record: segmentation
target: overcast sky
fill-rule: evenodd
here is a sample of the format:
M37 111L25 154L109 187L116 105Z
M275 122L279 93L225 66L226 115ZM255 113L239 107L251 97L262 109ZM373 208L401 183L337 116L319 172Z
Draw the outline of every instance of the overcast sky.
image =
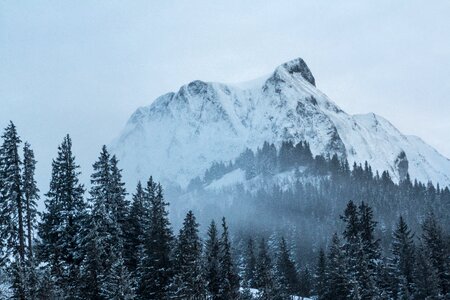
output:
M418 135L445 155L450 156L450 1L356 1L221 1L154 1L11 1L0 1L0 125L3 129L9 120L15 121L22 139L31 142L39 162L38 177L42 189L47 189L51 162L64 135L69 132L73 138L75 152L85 174L89 174L102 144L109 144L119 133L129 116L137 107L150 104L156 97L195 79L210 81L235 82L248 80L269 73L278 65L293 58L302 57L313 72L318 87L348 113L374 112L387 118L404 133Z

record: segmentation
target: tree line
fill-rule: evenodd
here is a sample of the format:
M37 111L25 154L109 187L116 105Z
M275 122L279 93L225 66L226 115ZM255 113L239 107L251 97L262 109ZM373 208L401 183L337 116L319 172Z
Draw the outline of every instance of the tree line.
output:
M224 217L219 226L212 220L205 235L201 234L196 217L192 211L188 211L178 234L174 234L168 215L168 203L165 199L162 186L151 177L144 184L138 183L133 194L128 198L117 158L103 147L93 168L89 190L79 181L80 169L72 152L72 142L68 134L63 140L52 163L52 173L49 189L44 197L45 209L41 214L37 210L39 192L34 176L36 162L31 146L27 143L22 147L15 125L11 122L2 135L3 142L0 148L0 275L1 297L15 299L291 299L293 295L307 296L316 295L321 299L442 299L449 296L449 238L433 214L428 214L422 225L422 235L417 243L403 218L398 221L388 253L382 251L371 207L363 202L358 206L348 201L340 221L343 225L342 235L334 234L326 250L317 251L317 263L298 261L293 246L302 237L279 234L269 240L262 233L240 239L238 233L231 234ZM306 242L305 247L314 247Z

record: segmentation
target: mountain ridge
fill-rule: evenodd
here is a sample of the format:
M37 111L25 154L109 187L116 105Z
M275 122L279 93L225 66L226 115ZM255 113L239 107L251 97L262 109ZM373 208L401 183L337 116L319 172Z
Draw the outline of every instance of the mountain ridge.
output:
M450 186L450 161L420 139L403 134L387 120L373 113L352 115L346 113L315 86L316 80L303 59L298 58L278 66L269 76L241 84L228 84L196 80L184 85L176 92L170 92L159 97L149 106L138 108L130 118L121 134L112 144L112 151L116 153L128 170L124 175L133 182L152 174L164 181L186 186L190 179L200 175L215 161L234 160L246 146L254 150L266 141L279 145L284 139L296 142L303 140L309 143L313 154L332 155L336 153L339 157L348 159L350 163L368 161L376 171L389 171L395 181L400 181L407 173L423 182L431 181Z

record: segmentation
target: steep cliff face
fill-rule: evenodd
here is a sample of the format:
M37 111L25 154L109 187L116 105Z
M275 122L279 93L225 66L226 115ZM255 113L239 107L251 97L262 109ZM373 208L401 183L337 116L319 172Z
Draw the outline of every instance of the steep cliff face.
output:
M399 180L405 177L407 173L420 180L438 182L445 185L450 184L450 161L418 138L404 135L385 119L373 114L351 116L343 111L315 86L315 79L305 62L299 58L281 65L269 76L242 84L226 84L195 81L181 87L178 92L165 94L146 107L140 108L132 115L123 131L113 143L112 149L121 159L127 181L135 182L152 174L164 182L170 182L185 186L192 178L202 175L205 169L214 161L234 160L246 147L255 149L266 141L278 144L284 140L309 141L313 154L331 155L335 153L352 163L368 161L376 171L388 170L394 179Z

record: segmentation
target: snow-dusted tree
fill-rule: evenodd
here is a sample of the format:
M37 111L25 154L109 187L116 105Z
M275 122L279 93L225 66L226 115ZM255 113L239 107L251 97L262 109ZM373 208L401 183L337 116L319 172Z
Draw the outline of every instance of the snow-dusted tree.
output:
M255 285L255 279L256 259L254 250L254 246L253 239L249 238L247 242L247 245L245 251L245 259L244 257L245 262L244 271L243 282L243 286L247 288L253 288Z
M27 235L27 255L29 259L33 259L33 232L36 225L37 215L37 202L39 199L39 191L35 178L34 179L35 173L36 161L34 156L34 152L31 148L29 143L25 143L23 150L24 152L23 181L23 192L25 203L25 207Z
M164 201L162 188L160 184L149 182L147 186L146 193L149 198L150 205L149 220L149 230L145 232L144 243L144 247L142 261L139 272L140 273L138 295L142 299L165 299L168 295L169 286L172 273L171 251L173 238L167 210L168 203Z
M421 238L430 263L437 275L441 294L444 295L450 294L450 259L443 235L442 229L434 214L430 213L425 220L422 227L423 233Z
M318 297L319 300L328 299L326 298L328 286L327 277L327 271L326 258L324 250L321 248L319 251L318 261L314 278L315 278L315 282L314 286L315 293Z
M285 293L287 295L296 295L299 291L299 278L295 264L295 263L292 259L284 237L282 237L279 247L278 257L276 263L276 279L279 283L280 287Z
M325 299L329 299L338 300L348 299L349 295L349 284L347 275L347 271L346 260L345 255L342 249L341 243L337 234L336 233L333 235L332 242L330 248L328 252L327 276L328 286L327 293Z
M441 289L440 284L439 275L437 270L430 259L429 253L427 248L422 245L420 245L417 250L415 263L414 280L414 299L441 299Z
M206 287L208 295L212 300L220 299L220 259L220 248L217 229L214 221L212 221L208 229L207 235L207 239L205 245L205 259L204 274L206 282Z
M144 221L147 216L148 209L144 206L146 195L142 186L141 182L138 182L135 192L132 197L132 201L130 210L124 233L125 234L124 245L124 255L125 263L130 272L131 272L135 278L140 259L140 255L143 249L144 241L144 234L145 230L144 225Z
M377 264L380 258L379 240L375 238L374 233L376 223L373 219L373 213L371 208L363 202L359 207L359 232L361 245L358 254L357 274L360 288L361 286L361 295L362 299L372 299L380 294L377 283L378 283Z
M391 249L392 254L389 260L388 269L391 281L390 288L391 296L395 299L407 299L411 297L413 290L413 280L414 264L415 260L414 255L415 249L413 240L414 236L411 232L403 218L400 216L398 223L394 232L393 233L393 239Z
M33 248L34 230L36 226L37 218L37 202L39 199L39 189L37 188L37 184L34 177L35 171L36 161L34 157L34 153L29 144L26 142L23 149L24 153L24 157L22 183L23 194L25 205L24 205L26 224L27 249L26 254L26 268L25 275L27 284L26 285L26 293L27 299L35 299L38 281L36 270L36 262L34 256Z
M275 284L273 276L271 259L268 252L267 245L264 239L261 239L259 246L258 258L257 259L255 278L256 287L259 291L258 295L259 299L273 299L275 292Z
M46 195L45 205L46 209L42 216L42 220L39 226L39 235L41 239L39 246L39 254L41 259L50 269L50 273L56 287L63 291L66 297L76 297L80 290L79 269L82 258L80 232L86 217L86 205L83 199L84 189L83 185L79 183L79 168L72 153L72 141L68 134L58 148L58 153L57 158L53 160L52 167L52 175L49 192Z
M180 230L178 237L174 255L174 275L172 285L172 298L181 299L199 299L204 297L205 293L202 269L202 245L198 233L198 224L192 211L189 211L184 219L183 226Z
M239 295L239 277L236 272L232 257L231 248L231 243L229 239L228 226L227 226L225 218L222 218L222 233L221 238L219 242L220 248L220 256L219 254L220 262L220 295L221 299L237 299Z
M21 141L14 124L10 122L2 136L3 140L0 152L2 184L1 185L2 190L0 192L2 197L1 206L2 239L6 242L7 255L14 257L11 268L13 277L13 283L14 297L18 299L25 299L26 282L25 240L24 223L24 203L22 185L22 176L21 172L22 162L19 155L19 148Z
M110 182L111 204L112 204L111 211L113 221L116 223L117 229L117 238L124 240L125 228L127 226L127 222L129 211L129 203L126 199L127 194L125 188L125 184L122 180L122 170L118 166L118 161L115 155L113 155L110 160Z

